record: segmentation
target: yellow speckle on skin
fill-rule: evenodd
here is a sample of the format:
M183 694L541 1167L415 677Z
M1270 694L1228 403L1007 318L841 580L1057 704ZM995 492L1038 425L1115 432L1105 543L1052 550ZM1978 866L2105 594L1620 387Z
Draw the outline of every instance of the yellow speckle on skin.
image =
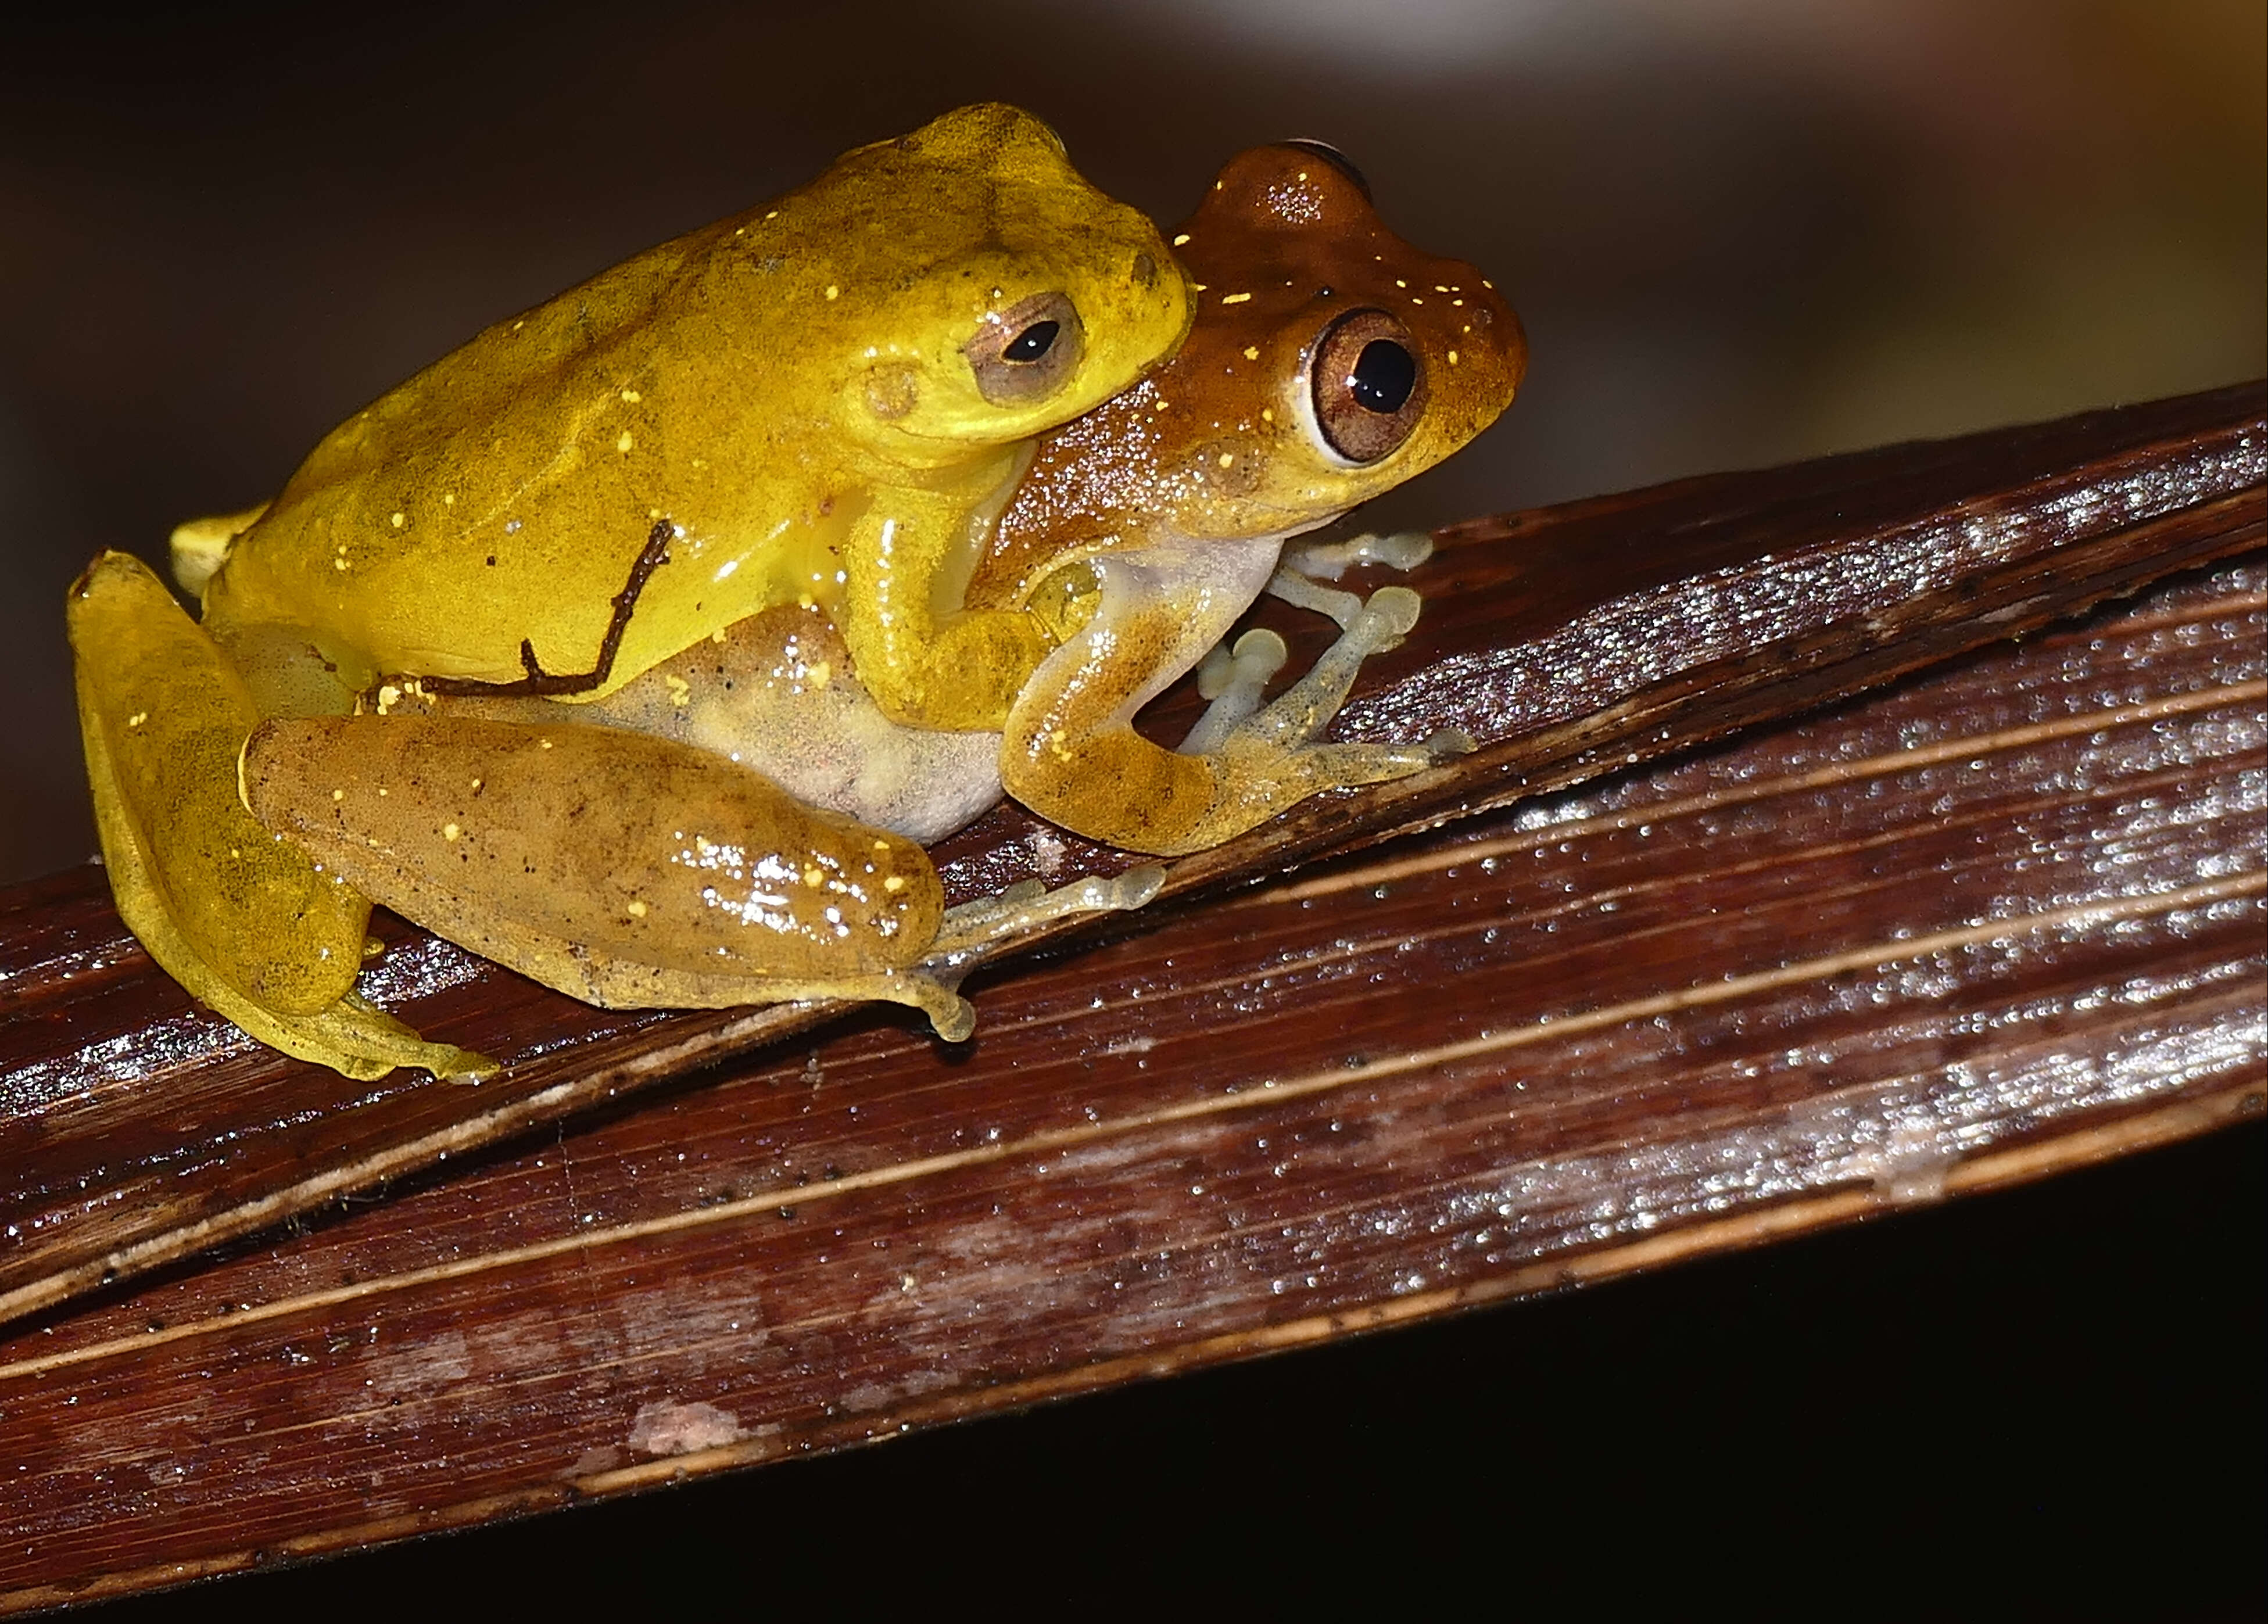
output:
M378 697L378 712L382 716L388 713L393 705L399 702L402 695L401 689L393 685L385 685L379 688Z
M1179 246L1187 245L1191 239L1190 235L1185 232L1177 234L1172 239L1172 246Z
M454 501L454 493L445 493L443 496L444 506L453 506Z
M822 885L825 878L822 871L815 867L805 869L802 875L803 883L807 886L815 888Z
M884 891L893 893L903 890L908 883L902 877L893 875L885 878L882 883Z
M824 691L831 681L831 663L825 661L814 661L806 666L806 679L813 688Z
M643 399L640 392L633 388L625 388L620 392L620 399L625 403L637 404Z
M727 641L725 628L720 628L711 634L711 641L715 644L721 646Z
M1221 453L1218 459L1219 466L1224 469L1230 467L1234 460L1233 453Z
M626 912L634 918L644 918L648 911L647 905L641 900L633 900L628 903Z
M343 801L343 789L334 789L332 796L335 802Z
M450 822L444 825L441 832L446 841L453 842L460 838L461 832L460 826L453 822Z
M630 431L624 430L617 439L616 447L618 452L627 454L633 449L635 443L634 438Z
M333 563L335 570L344 572L349 570L350 566L346 559L342 557L334 557Z
M1453 366L1458 364L1460 361L1459 352L1454 349L1450 349L1447 354L1447 362Z
M377 790L377 794L381 797L385 797L388 796L389 792L387 789L382 786Z
M681 709L689 706L690 685L684 679L671 673L664 673L664 680L670 691L674 707Z
M1274 419L1272 408L1263 408L1260 415L1262 421L1272 423Z
M406 513L400 511L396 511L391 515L390 523L393 527L398 529L404 527L406 524Z
M1244 357L1249 361L1256 361L1259 356L1259 351L1256 346L1248 346L1243 352Z
M824 298L829 301L835 300L838 298L840 290L839 286L836 284L828 284L824 290Z
M478 776L471 780L471 790L477 794L482 787L483 780Z
M1249 301L1252 296L1249 292L1241 292L1233 294L1224 295L1220 302L1224 305L1233 305Z
M549 751L553 748L552 741L547 739L539 739L539 748Z
M129 718L128 724L129 728L138 728L148 719L148 713L144 711L137 711Z

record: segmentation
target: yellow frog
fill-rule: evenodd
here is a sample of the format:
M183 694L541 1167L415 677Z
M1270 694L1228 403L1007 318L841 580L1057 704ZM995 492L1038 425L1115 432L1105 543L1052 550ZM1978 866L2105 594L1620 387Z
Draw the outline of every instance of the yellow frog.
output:
M668 658L770 606L810 604L838 626L875 706L910 729L995 729L1050 643L1044 626L1020 609L964 606L968 573L1037 435L1123 390L1177 344L1190 319L1185 279L1148 221L1086 185L1046 126L1013 108L985 105L950 114L904 138L854 151L800 191L659 246L480 335L333 431L270 504L176 533L175 574L204 599L202 625L188 621L155 577L126 555L100 555L70 592L70 624L95 808L121 915L170 974L258 1039L359 1077L411 1063L449 1074L481 1071L481 1057L423 1041L354 995L369 903L339 865L255 824L240 797L239 754L261 717L348 717L388 672L415 672L428 691L597 701ZM655 951L638 895L608 893L634 962L664 966L638 983L641 1003L755 1002L814 996L899 996L951 1013L962 1005L840 941L934 939L940 909L895 871L922 856L804 809L745 773L718 794L733 811L729 841L770 842L732 915L763 969L726 960L738 998L677 996L715 982L719 955L684 944ZM621 739L594 764L579 755L583 738L490 737L466 722L447 766L466 794L516 800L523 765L555 804L604 785L702 796ZM814 928L807 974L768 897L777 868L790 914L810 901L858 923ZM447 849L460 859L504 836L488 803L447 827ZM612 962L600 937L571 944L574 960ZM705 835L704 885L723 871Z
M1147 853L1186 852L1227 838L1319 790L1414 773L1462 746L1453 738L1399 746L1313 743L1366 654L1392 643L1415 622L1416 595L1390 586L1361 601L1279 565L1285 541L1436 462L1492 422L1512 399L1526 358L1517 319L1473 267L1422 254L1381 225L1358 174L1330 149L1300 143L1256 150L1230 163L1175 242L1197 282L1198 320L1174 359L1109 402L1042 439L1012 499L983 532L950 601L976 612L1023 616L1053 651L1019 671L1005 717L960 730L909 724L894 713L838 606L810 597L773 603L581 706L525 694L453 694L406 678L380 686L382 716L269 723L246 752L245 788L257 815L392 908L550 984L600 1003L716 1003L799 996L831 975L837 991L918 1003L947 1036L967 1032L970 1014L946 988L959 950L1040 905L1018 895L945 916L937 877L917 844L968 821L1003 791L1086 835ZM1263 708L1259 690L1283 657L1279 642L1252 634L1213 671L1220 697L1178 753L1147 743L1130 726L1136 710L1212 648L1264 587L1336 614L1346 629L1310 674ZM1149 880L1059 893L1064 906L1130 906L1147 893ZM1368 549L1315 548L1296 563L1328 574ZM990 666L968 674L989 694L1004 680Z

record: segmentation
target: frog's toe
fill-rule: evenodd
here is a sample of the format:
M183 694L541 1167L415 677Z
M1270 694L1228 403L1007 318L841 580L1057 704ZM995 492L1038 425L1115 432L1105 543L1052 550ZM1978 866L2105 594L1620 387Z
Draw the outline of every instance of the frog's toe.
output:
M1265 628L1254 628L1237 639L1233 649L1225 642L1210 651L1198 673L1199 694L1211 702L1180 746L1179 753L1198 755L1214 753L1261 707L1267 684L1288 659L1288 650L1280 636Z
M1287 568L1302 575L1322 580L1337 581L1348 568L1366 563L1406 572L1427 561L1435 548L1432 536L1425 532L1410 531L1384 534L1365 533L1338 542L1308 544L1287 550L1284 561Z
M1164 882L1165 870L1158 864L1144 864L1115 877L1091 877L1052 891L1038 891L1036 881L1020 881L996 897L978 900L948 909L923 969L952 985L968 972L979 951L1020 933L1070 915L1089 912L1132 910L1154 899Z

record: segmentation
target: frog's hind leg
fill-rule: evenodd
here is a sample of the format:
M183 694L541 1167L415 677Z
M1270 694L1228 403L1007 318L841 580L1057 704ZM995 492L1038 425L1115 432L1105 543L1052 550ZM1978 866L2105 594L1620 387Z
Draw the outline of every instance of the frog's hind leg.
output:
M275 719L254 732L243 758L247 801L261 822L303 846L368 895L443 936L571 996L603 1007L714 1008L824 999L887 1000L920 1008L949 1041L968 1035L974 1012L952 989L972 949L1016 924L1088 907L1129 906L1109 882L947 914L935 869L917 841L800 802L762 774L678 741L615 729L441 715Z
M151 571L127 554L104 553L73 587L67 602L81 723L99 829L119 914L161 967L197 997L261 1042L358 1078L375 1078L402 1064L460 1077L493 1069L493 1064L459 1048L426 1043L352 993L362 960L369 903L299 851L258 827L237 797L237 753L259 717L244 683Z

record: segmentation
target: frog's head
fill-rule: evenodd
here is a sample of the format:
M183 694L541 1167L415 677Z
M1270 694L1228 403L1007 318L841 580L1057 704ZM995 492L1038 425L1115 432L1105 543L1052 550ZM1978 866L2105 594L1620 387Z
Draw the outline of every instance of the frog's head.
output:
M1061 141L1044 122L1014 107L991 103L952 111L905 137L857 150L785 205L806 251L800 280L812 283L810 340L840 368L841 425L893 459L924 464L1031 437L1117 394L1174 349L1189 325L1189 295L1183 275L1149 219L1094 188L1070 165Z
M1381 224L1362 177L1344 156L1320 143L1292 142L1247 151L1222 169L1204 202L1172 239L1193 281L1197 308L1193 330L1171 361L1094 413L1043 440L1010 511L1004 515L978 589L1006 592L1005 582L1031 580L1050 552L1132 543L1142 534L1231 540L1312 529L1433 465L1473 438L1509 405L1524 371L1527 347L1517 317L1474 266L1417 250Z

